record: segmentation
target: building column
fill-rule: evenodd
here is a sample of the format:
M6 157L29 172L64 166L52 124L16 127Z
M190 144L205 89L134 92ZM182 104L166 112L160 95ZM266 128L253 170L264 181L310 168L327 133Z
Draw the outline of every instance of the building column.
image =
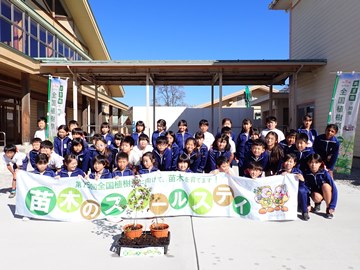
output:
M219 75L219 97L218 114L218 126L221 127L222 119L222 93L223 79L222 72L220 72Z
M31 131L30 122L30 102L31 96L29 84L29 74L27 73L21 73L21 83L22 91L21 112L21 131L20 129L21 137L21 142L24 143L28 142L29 143L31 142L31 138L30 129Z
M82 114L82 118L81 116L82 124L82 129L88 133L89 133L87 128L88 116L88 103L87 105L88 100L86 96L83 95L81 96L82 102L81 110Z

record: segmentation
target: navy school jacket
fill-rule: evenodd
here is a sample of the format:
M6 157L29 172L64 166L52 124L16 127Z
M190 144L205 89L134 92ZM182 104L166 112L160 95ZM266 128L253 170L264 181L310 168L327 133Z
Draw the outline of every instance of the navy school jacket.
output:
M150 169L148 169L141 167L139 171L139 174L146 174L158 171L158 168L157 167L153 167Z
M285 155L290 153L290 151L291 147L295 144L289 146L287 143L286 139L285 139L281 141L280 140L279 144L282 148L284 152L284 157Z
M63 166L60 171L56 174L62 178L63 177L72 177L79 176L79 175L83 177L85 177L85 173L79 168L78 167L74 170L76 171L71 172L69 176L69 171Z
M175 171L177 168L177 162L179 155L180 151L179 147L176 143L175 141L174 141L171 147L172 156L171 169L173 171Z
M305 181L306 186L310 189L311 192L320 192L321 194L322 186L325 182L326 183L330 185L332 189L332 198L329 207L331 209L335 209L337 204L338 192L334 181L330 175L326 170L322 169L320 169L317 173L313 174L312 172L308 170L304 175Z
M54 152L63 157L67 154L69 145L69 142L72 140L68 137L63 138L65 139L61 139L61 138L57 136L55 137L54 138Z
M205 168L205 172L208 173L216 169L217 168L216 163L217 158L221 156L226 156L228 160L229 158L230 160L231 152L229 151L220 151L216 149L212 148L211 148L208 153L208 157Z
M46 169L42 175L53 177L57 176L56 175L56 173L52 170L48 168L46 168ZM40 173L38 169L36 167L35 169L32 173L40 175Z
M109 179L113 178L112 174L108 169L104 168L103 173L101 175L100 179ZM91 172L89 175L90 180L91 179L95 179L96 175L96 173L95 172Z
M170 149L166 148L163 154L161 155L156 148L153 151L158 169L161 171L169 171L171 170L172 162L172 152Z
M113 144L114 140L114 136L110 133L106 133L108 134L103 135L105 134L102 134L102 137L106 140L107 144L108 147Z
M138 134L140 133L135 132L136 133L132 133L132 135L131 135L134 140L134 145L135 147L138 143L139 137L140 134L144 134L142 131L142 133Z
M156 146L156 139L160 136L164 136L166 132L165 130L160 133L159 131L157 131L153 132L151 141L152 143L153 148L157 147Z
M109 165L109 166L105 168L109 170L112 171L112 169L114 165L114 157L112 152L110 150L110 152L107 158ZM96 150L94 151L89 152L91 153L90 158L90 164L91 172L95 172L94 168L93 167L93 160L95 156L100 155L100 153Z
M33 149L29 152L29 157L31 166L35 169L37 168L36 165L35 159L36 157L40 152Z
M243 162L245 155L245 145L247 141L248 141L250 137L249 134L245 133L240 133L237 138L236 141L236 150L235 157Z
M81 169L83 172L87 173L90 167L90 151L87 149L83 150L79 153L71 153L74 154L76 157L78 162L78 166L77 167Z
M244 163L242 169L243 171L241 172L239 171L240 176L244 175L244 171L248 168L250 162L256 162L260 163L263 169L263 171L265 171L268 165L269 160L269 156L266 150L264 153L262 153L257 159L251 152L247 155L245 157Z
M306 130L308 129L305 129L302 125L297 131L297 133L303 133L307 135L309 139L309 140L312 144L313 146L313 144L315 140L315 139L318 135L317 131L314 129Z
M192 137L192 134L186 131L186 132L182 134L182 133L177 132L175 136L175 140L177 144L178 145L180 150L184 149L185 147L185 143L188 138Z
M112 176L113 178L118 177L130 176L134 175L132 170L131 169L127 167L124 171L120 171L119 169L114 170L112 174Z
M326 166L329 170L334 170L334 168L339 152L340 143L339 142L335 136L333 137L329 140L326 139L325 134L323 134L316 137L314 143L313 147L315 152L319 154L323 160Z
M297 158L297 162L296 167L297 168L304 172L305 171L306 171L308 167L307 162L308 157L313 154L315 153L312 147L307 147L301 152L297 149L295 145L293 145L290 150L289 153L291 153L295 154Z

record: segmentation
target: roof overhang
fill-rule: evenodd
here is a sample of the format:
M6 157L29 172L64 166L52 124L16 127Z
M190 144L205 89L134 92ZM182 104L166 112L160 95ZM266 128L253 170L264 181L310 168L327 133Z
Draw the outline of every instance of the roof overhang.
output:
M269 5L269 9L276 10L287 10L291 8L292 4L293 1L289 0L273 0ZM295 2L297 2L296 0Z
M40 73L45 74L51 74L55 76L72 76L72 72L77 75L81 85L146 85L146 76L150 74L150 80L152 84L159 85L179 85L184 86L191 85L195 86L200 85L219 85L220 77L222 77L222 85L283 85L288 77L297 72L311 72L327 64L327 60L323 59L287 60L185 60L177 61L173 60L155 61L78 61L70 62L58 61L55 59L50 61L43 61L40 65Z

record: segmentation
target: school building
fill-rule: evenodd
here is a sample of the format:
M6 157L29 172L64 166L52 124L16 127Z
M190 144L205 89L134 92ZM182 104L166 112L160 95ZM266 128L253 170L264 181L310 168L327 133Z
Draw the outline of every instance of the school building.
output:
M289 13L290 23L290 60L309 58L316 58L327 59L327 64L317 69L310 73L304 73L294 74L290 79L289 92L289 116L290 126L299 126L302 117L305 113L309 113L313 115L315 127L320 133L323 133L326 125L333 90L335 81L336 72L340 71L345 72L360 72L360 55L358 51L360 44L360 2L357 0L335 1L284 0L273 0L268 7L273 10L283 10ZM354 150L354 156L360 157L360 136L356 136ZM356 134L360 134L360 117L357 121Z
M87 0L63 0L59 1L47 0L0 0L0 132L6 132L6 142L18 144L30 142L37 128L37 119L47 114L47 98L48 78L47 74L40 74L40 64L42 60L60 59L63 61L110 60L110 56L95 20ZM123 112L128 110L128 106L114 99L114 97L124 97L124 89L120 86L96 86L97 104L95 104L95 87L90 85L74 85L74 79L70 77L69 82L66 106L66 121L76 119L85 131L91 131L95 122L108 121L116 127ZM72 102L76 100L76 105Z

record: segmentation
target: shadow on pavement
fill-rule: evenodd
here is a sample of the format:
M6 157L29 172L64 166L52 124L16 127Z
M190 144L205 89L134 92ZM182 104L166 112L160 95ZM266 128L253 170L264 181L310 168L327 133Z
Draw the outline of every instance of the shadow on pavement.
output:
M21 219L23 218L23 216L15 214L16 209L16 205L14 205L8 204L8 206L13 215L14 218Z
M7 188L4 188L0 189L0 193L4 193L5 194L11 191L11 187Z

